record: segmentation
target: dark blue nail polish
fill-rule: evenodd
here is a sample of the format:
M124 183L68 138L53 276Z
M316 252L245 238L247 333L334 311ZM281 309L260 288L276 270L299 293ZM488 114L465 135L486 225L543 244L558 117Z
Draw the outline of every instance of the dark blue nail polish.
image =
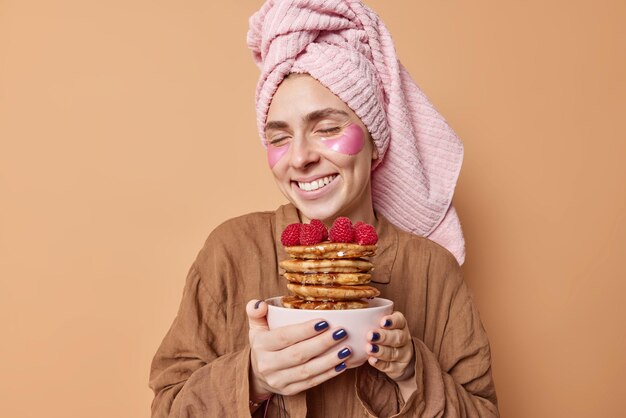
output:
M316 331L320 331L325 329L328 328L329 324L325 321L321 321L317 323L316 323L314 327Z
M378 353L379 351L379 346L375 344L372 344L371 351L373 353Z
M385 320L384 327L390 327L392 325L392 321L390 319L386 319L388 320Z
M337 372L341 372L342 371L346 368L346 364L342 362L343 363L341 363L335 367L335 371Z
M345 348L338 352L338 357L339 359L343 359L347 357L351 354L351 352L349 348Z
M342 329L335 331L333 334L333 339L335 340L339 340L343 338L347 335L346 331L343 329Z
M262 301L263 300L259 300L255 303L254 308L254 309L258 309Z
M372 336L371 341L376 341L380 340L380 334L377 332L373 332Z

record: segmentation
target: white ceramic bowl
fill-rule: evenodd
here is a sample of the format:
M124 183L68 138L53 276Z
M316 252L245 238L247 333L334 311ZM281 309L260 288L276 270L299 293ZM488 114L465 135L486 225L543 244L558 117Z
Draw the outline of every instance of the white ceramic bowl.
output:
M369 331L379 328L380 318L393 312L393 302L387 299L377 298L369 300L369 307L360 309L336 310L312 310L283 308L280 302L281 296L266 299L268 306L267 320L269 328L273 329L304 322L318 318L325 320L329 323L331 329L338 327L344 328L348 334L347 340L342 341L342 345L347 345L352 351L351 361L361 363L365 361L367 357L366 347L368 343L366 338Z

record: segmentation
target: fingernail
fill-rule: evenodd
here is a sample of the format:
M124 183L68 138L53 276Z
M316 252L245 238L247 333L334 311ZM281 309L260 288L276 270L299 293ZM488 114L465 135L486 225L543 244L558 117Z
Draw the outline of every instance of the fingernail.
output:
M373 353L375 353L379 352L379 346L375 344L371 344L371 350L369 350Z
M380 338L380 334L377 332L373 332L372 336L371 341L378 341Z
M345 348L338 352L338 355L339 359L343 359L347 357L351 354L351 352L349 348Z
M258 309L262 301L263 300L259 300L255 303L254 308L254 309Z
M335 371L337 372L341 372L342 371L346 368L346 364L342 362L343 363L341 363L335 367Z
M390 319L386 319L388 320L385 320L384 325L384 327L390 327L392 325L392 321Z
M339 340L343 338L347 335L346 331L343 329L342 329L335 331L333 334L333 339L335 340Z
M317 323L316 323L314 327L316 331L320 331L325 329L328 328L329 324L325 321L321 321Z

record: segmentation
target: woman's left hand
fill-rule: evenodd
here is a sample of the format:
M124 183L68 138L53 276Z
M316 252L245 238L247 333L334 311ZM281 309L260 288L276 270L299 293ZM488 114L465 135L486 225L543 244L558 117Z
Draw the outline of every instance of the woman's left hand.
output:
M409 331L405 317L401 312L396 311L389 315L382 318L379 325L382 328L369 332L367 337L369 342L368 351L369 356L368 361L371 366L386 374L392 379L396 381L401 381L413 376L414 370L414 352L411 335Z

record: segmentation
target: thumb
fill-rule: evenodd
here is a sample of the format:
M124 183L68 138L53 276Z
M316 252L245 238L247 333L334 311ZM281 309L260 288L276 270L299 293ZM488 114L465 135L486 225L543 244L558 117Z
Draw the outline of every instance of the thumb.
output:
M246 306L246 311L248 318L250 330L263 330L268 331L269 329L266 317L268 308L266 303L264 301L256 300L250 300Z

